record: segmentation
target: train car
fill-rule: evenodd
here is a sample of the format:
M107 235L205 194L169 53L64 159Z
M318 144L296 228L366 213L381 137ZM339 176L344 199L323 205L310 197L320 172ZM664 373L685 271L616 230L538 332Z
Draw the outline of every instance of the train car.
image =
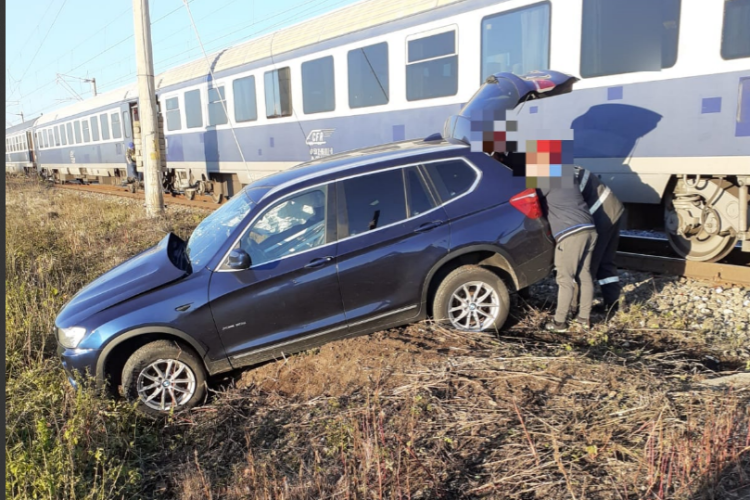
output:
M37 119L29 120L6 129L6 135L5 146L6 144L5 157L6 173L33 173L36 169L36 161L34 147L34 143L33 127Z
M629 226L642 227L661 220L676 252L692 260L718 261L739 242L750 252L747 185L750 181L750 0L366 0L156 75L155 81L163 126L167 182L174 189L197 189L229 197L247 182L310 159L358 148L423 137L441 130L444 120L458 111L489 74L505 71L521 74L547 67L581 77L571 94L557 99L525 103L513 116L521 129L553 134L574 130L577 162L600 176L627 205ZM133 88L117 102L131 109L136 98Z
M134 141L131 102L137 102L137 96L133 86L106 93L74 104L40 117L34 128L37 146L36 150L40 173L47 178L62 182L77 180L85 182L95 181L102 184L119 184L124 182L127 176L127 148Z

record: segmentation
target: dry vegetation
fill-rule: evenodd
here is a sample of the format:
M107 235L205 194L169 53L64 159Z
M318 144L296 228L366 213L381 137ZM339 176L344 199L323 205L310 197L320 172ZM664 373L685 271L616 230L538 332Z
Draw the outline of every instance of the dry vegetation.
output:
M59 192L31 181L8 178L6 190L6 496L10 498L349 499L416 498L599 499L736 499L750 496L750 389L711 388L700 383L716 370L748 370L748 360L724 355L725 350L681 329L639 327L647 313L635 303L608 325L589 331L549 337L539 331L547 311L538 298L527 305L517 297L511 325L498 335L467 335L426 323L346 340L213 381L213 394L206 407L155 422L139 418L128 405L70 389L54 354L53 319L62 304L85 283L116 264L159 240L168 229L184 237L204 214L170 208L169 222L157 224L142 219L143 210L131 201Z

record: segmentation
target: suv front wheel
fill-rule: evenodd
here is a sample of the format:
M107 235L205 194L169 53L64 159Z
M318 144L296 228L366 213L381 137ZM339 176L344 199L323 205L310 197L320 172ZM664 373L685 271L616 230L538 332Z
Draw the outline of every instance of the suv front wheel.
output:
M448 274L438 287L433 303L434 318L438 321L448 323L458 330L473 331L499 330L505 322L509 313L509 295L508 290L502 279L492 272L479 266L467 265L458 268Z
M158 340L149 343L136 350L125 363L122 374L122 382L124 393L129 400L138 402L138 408L141 412L154 416L166 414L173 410L178 411L194 407L201 402L206 393L206 372L202 362L191 350L184 348L174 341Z

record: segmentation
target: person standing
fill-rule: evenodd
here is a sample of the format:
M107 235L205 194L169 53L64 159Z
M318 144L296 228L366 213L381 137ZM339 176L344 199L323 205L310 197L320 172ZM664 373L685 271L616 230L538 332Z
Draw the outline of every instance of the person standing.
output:
M567 332L567 319L577 290L576 281L580 282L580 308L576 322L587 328L590 324L590 316L594 293L593 280L590 267L597 236L593 219L585 202L571 165L570 172L563 171L560 178L537 177L537 188L541 195L542 206L550 225L555 243L554 262L557 274L556 279L558 286L558 298L554 320L545 325L545 330L557 332Z
M597 234L597 239L592 258L591 270L601 289L603 298L603 304L595 309L595 313L612 314L618 310L621 291L621 286L615 263L615 257L619 242L622 215L624 211L623 205L613 192L600 180L598 176L583 168L576 166L576 175L579 188L593 218Z

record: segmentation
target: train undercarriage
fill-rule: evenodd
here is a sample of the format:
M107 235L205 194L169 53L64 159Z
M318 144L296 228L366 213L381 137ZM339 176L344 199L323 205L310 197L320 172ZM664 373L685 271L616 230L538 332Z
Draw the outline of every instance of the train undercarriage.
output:
M740 243L743 251L750 251L750 231L748 231L748 186L750 182L750 176L695 176L682 175L675 178L664 198L664 229L672 247L677 254L689 260L715 262L725 257Z

